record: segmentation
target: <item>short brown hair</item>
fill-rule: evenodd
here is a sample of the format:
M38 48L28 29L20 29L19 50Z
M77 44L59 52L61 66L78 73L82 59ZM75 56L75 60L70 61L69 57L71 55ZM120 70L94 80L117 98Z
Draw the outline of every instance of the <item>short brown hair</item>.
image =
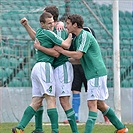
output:
M77 23L77 27L79 28L83 28L84 21L82 17L80 15L76 14L71 14L73 15L70 15L66 18L69 19L71 21L72 25L76 23Z
M47 6L44 10L47 12L51 13L53 16L54 21L57 21L58 20L59 12L58 8L55 6Z
M46 22L46 18L52 18L53 17L51 13L47 12L46 12L42 13L42 15L40 17L40 22L46 23L44 22Z

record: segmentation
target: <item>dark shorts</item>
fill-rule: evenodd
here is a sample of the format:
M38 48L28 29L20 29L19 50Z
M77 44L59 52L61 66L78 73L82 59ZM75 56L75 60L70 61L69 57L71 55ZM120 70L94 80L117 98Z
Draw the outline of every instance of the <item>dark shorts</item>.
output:
M74 79L72 85L72 89L70 90L75 91L73 90L78 91L80 91L81 93L82 83L83 83L85 88L85 92L87 92L87 80L86 80L84 72L82 67L79 63L78 65L73 65L74 77Z

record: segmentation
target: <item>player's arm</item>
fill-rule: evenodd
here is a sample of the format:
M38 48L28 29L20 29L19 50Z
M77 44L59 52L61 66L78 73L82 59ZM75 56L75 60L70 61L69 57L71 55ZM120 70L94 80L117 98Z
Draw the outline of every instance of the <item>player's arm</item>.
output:
M45 35L55 44L64 48L65 49L69 49L69 48L71 44L72 39L72 35L71 32L65 40L64 40L59 36L53 32L48 30L45 30Z
M80 51L70 51L66 50L61 47L57 46L55 46L54 49L56 50L60 53L62 53L62 54L75 59L78 60L82 57L84 53Z
M69 60L72 64L81 64L79 59L75 59L70 57Z
M24 26L32 40L35 40L35 37L36 33L31 27L28 23L28 20L26 18L22 18L20 21L20 23Z
M73 34L69 33L68 38L65 40L63 40L61 45L59 45L65 49L69 49L71 45L72 39L72 35Z
M47 48L43 46L41 46L39 41L36 39L34 42L34 46L36 49L41 51L48 55L58 58L60 54L61 53L57 52L54 48Z

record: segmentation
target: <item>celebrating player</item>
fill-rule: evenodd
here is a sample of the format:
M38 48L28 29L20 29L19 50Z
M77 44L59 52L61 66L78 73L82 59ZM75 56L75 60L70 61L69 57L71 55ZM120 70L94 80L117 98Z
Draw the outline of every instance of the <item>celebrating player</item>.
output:
M73 132L78 133L78 131L75 118L75 113L73 110L69 101L71 93L71 87L73 79L73 71L71 63L68 61L68 57L61 54L57 59L56 57L53 64L54 70L54 74L56 82L55 87L56 87L55 92L56 90L56 97L59 97L61 105L63 108L66 114L70 124L72 131ZM42 116L42 106L40 112L40 108L37 112L35 116L35 124L36 122L35 130L31 133L43 133L42 128L42 123L41 125L42 119L41 120ZM58 22L57 23L59 14L58 9L56 6L49 6L47 7L43 10L49 12L53 15L54 21L54 25L57 26ZM26 19L25 18L21 20L21 22L24 26L28 32L31 38L34 39L35 37L35 33L36 33L28 24ZM62 37L65 40L68 35L68 34L65 29L63 30L56 30L56 28L54 28L54 32L58 35ZM36 49L40 50L44 52L45 52L45 47L40 46L42 45L37 45L37 43L34 44L34 45Z
M83 19L80 15L74 14L73 15L69 15L66 22L66 27L69 33L73 33L77 36L72 40L74 41L75 51L69 51L62 48L58 46L56 48L57 51L67 56L75 59L76 62L76 60L80 60L82 66L85 73L85 76L87 80L87 85L88 89L87 92L88 94L87 99L89 111L88 115L88 119L87 119L84 133L92 133L93 128L96 120L97 118L97 112L98 108L105 116L107 116L111 123L115 126L117 130L116 133L126 133L129 131L117 117L112 109L105 103L105 99L109 98L108 97L108 89L106 84L107 78L107 71L101 55L101 52L98 44L96 40L93 35L83 29L83 23L84 23Z
M71 44L71 35L69 36L68 37L65 41L58 37L55 33L50 31L54 29L54 22L53 17L50 13L46 12L45 12L40 16L40 20L41 28L37 30L36 35L37 40L39 40L41 44L41 45L45 47L45 53L39 50L36 50L36 58L37 62L34 66L31 73L32 87L32 101L30 105L25 110L22 118L18 125L14 128L12 128L12 132L15 133L24 133L24 129L32 118L36 113L36 112L40 107L44 98L46 99L47 107L47 113L50 119L52 131L52 133L58 133L58 114L56 108L55 89L55 82L52 65L54 60L53 54L56 57L60 56L59 55L57 51L56 51L52 48L55 44L55 43L59 45L59 44L65 47L65 48L69 47ZM34 41L37 42L39 41ZM66 46L67 43L67 47Z

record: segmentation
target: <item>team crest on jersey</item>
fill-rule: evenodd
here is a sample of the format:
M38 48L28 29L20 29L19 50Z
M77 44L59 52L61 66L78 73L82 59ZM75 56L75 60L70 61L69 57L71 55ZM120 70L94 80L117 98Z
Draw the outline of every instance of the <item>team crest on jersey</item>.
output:
M46 90L50 93L52 92L52 86L51 86Z

